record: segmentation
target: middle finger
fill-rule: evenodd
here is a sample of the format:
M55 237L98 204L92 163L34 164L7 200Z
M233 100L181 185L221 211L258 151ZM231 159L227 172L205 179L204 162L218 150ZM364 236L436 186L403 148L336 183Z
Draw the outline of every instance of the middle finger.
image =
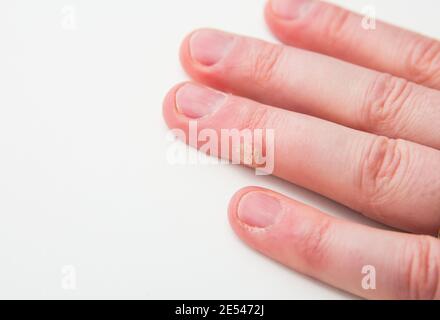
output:
M440 149L440 91L424 87L402 79L358 66L319 54L281 45L277 45L254 39L230 34L214 30L199 30L190 35L183 43L181 53L182 63L191 76L199 81L221 90L248 97L267 104L312 115L354 128L389 137L406 139Z

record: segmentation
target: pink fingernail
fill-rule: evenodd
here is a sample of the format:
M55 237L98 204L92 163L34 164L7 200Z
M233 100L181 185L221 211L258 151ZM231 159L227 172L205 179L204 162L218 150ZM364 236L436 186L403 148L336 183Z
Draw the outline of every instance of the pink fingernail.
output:
M213 30L200 30L192 35L190 42L190 49L192 58L202 64L206 66L212 66L218 63L223 57L227 55L231 48L233 43L233 36L225 33Z
M190 118L197 119L212 114L222 106L226 100L227 95L209 88L189 83L181 87L176 94L176 106L179 112Z
M309 11L314 1L312 0L272 0L271 2L272 10L276 15L283 19L290 20L298 19L306 15Z
M275 224L282 212L282 207L280 201L276 198L262 192L252 192L245 195L240 201L237 214L239 219L248 226L256 228L267 228Z

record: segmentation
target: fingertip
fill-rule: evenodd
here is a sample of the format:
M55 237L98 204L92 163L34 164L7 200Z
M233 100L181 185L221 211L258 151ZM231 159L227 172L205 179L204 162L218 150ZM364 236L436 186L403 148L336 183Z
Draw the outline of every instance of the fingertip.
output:
M265 11L265 20L268 27L271 33L279 40L284 43L287 43L288 39L288 37L286 33L287 29L284 25L283 22L278 21L276 17L273 13L271 7L270 9L270 5L267 5Z
M245 243L252 248L260 252L262 246L261 241L265 241L263 239L259 239L258 235L263 236L264 233L254 232L258 230L243 223L239 216L238 210L241 202L243 198L251 194L256 193L274 193L267 189L259 187L254 186L250 186L241 189L234 194L230 201L228 211L228 217L230 225L235 234Z
M176 95L179 89L190 82L183 82L178 84L171 88L165 96L163 103L163 116L165 121L169 128L182 128L183 123L187 122L183 119L183 117L178 111L176 105Z
M315 1L303 1L297 0L292 2L302 2L302 7L297 3L291 13L294 15L294 18L287 19L274 12L274 6L275 0L269 0L266 4L264 12L265 20L270 30L278 39L284 43L302 47L302 45L305 30L312 20L311 18L314 13Z
M277 37L279 32L278 33L280 22L281 21L278 21L277 17L273 12L272 8L271 1L267 1L267 2L264 9L264 16L266 23L271 31Z
M170 129L175 129L184 131L188 137L193 134L190 129L196 130L198 132L204 129L217 130L220 132L222 126L231 127L237 122L236 117L231 117L231 114L237 112L237 104L234 100L233 96L206 86L196 82L188 81L178 84L169 90L164 99L163 106L163 116L166 123ZM202 146L204 142L197 139L192 143Z
M258 233L266 229L267 231L279 223L284 218L284 214L287 210L289 206L293 206L294 201L285 202L291 199L289 199L278 193L268 189L254 186L250 186L242 189L235 193L230 202L229 207L229 219L232 226L236 232L247 232L254 233L255 230Z
M229 220L232 226L234 227L238 221L238 207L241 200L245 195L250 193L252 192L259 191L264 192L269 190L262 188L254 186L248 186L250 187L245 187L237 191L232 197L229 203L228 212Z
M231 91L226 84L228 83L227 77L232 76L227 72L231 67L230 63L234 64L236 60L236 54L240 55L243 51L235 49L240 41L240 38L233 34L216 29L206 28L201 28L195 30L185 37L182 42L179 55L181 64L186 73L196 81L223 91Z
M203 29L199 29L193 30L193 31L186 35L181 44L179 54L180 61L182 66L187 73L190 74L194 63L195 63L192 58L191 54L190 45L190 41L193 35Z
M200 73L209 72L217 63L222 57L222 50L224 53L229 50L231 44L226 44L232 40L232 35L217 29L209 28L198 28L187 35L181 43L180 52L179 54L181 63L186 72L195 78ZM225 42L227 43L223 46L221 44Z

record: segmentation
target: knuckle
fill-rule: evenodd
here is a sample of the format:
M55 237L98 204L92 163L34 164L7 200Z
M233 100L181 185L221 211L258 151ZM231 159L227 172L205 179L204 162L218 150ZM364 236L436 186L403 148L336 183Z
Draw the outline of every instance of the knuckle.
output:
M263 106L256 108L252 110L250 109L247 116L243 117L243 122L241 126L241 129L247 129L251 130L260 129L266 128L269 122L269 112L267 108Z
M263 44L256 55L252 69L252 80L262 85L274 78L277 71L280 60L283 58L284 53L284 49L280 46L269 44Z
M404 130L403 123L404 109L413 94L414 85L406 80L392 76L388 74L379 74L370 85L367 90L360 109L360 126L364 129L372 132L379 133L387 132L389 134L396 134Z
M440 247L437 240L428 236L419 236L416 241L408 242L404 247L403 261L399 264L401 268L399 275L399 285L398 290L401 297L405 299L416 299L427 300L440 299Z
M400 187L403 178L406 174L408 159L408 147L404 141L391 139L385 137L377 136L369 143L360 157L360 161L358 177L360 193L364 198L363 202L368 208L364 211L374 213L379 216L382 207L386 206L387 202L395 198L395 195Z
M328 252L328 248L330 244L331 230L332 225L329 218L323 218L317 223L310 226L308 230L300 237L297 247L299 251L301 257L307 265L313 267L317 267L323 264Z
M415 82L423 84L434 84L440 85L440 42L433 39L431 39L416 37L412 44L410 45L405 63L407 76L415 81Z

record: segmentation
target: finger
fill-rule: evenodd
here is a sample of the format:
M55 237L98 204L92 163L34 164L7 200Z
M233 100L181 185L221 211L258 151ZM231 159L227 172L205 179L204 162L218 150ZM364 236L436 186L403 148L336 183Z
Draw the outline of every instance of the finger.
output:
M258 188L246 188L237 193L232 199L229 209L229 219L233 229L242 240L253 248L267 256L293 269L336 287L362 297L372 299L440 299L440 241L432 237L409 235L380 230L336 219L308 206L271 191Z
M354 128L393 138L400 138L431 146L440 149L440 91L431 89L411 83L405 80L353 65L333 58L302 50L268 43L254 39L220 32L215 30L199 30L188 37L183 43L181 52L182 62L189 74L199 81L224 91L231 92L271 105L309 114Z
M303 0L271 0L266 9L266 19L273 32L284 42L291 45L322 53L373 69L392 74L429 87L440 89L440 42L423 36L379 21L372 25L368 20L368 16L364 17L323 1Z
M164 104L164 116L170 128L177 128L183 131L182 139L212 155L234 159L233 154L239 150L241 162L251 166L258 166L263 172L267 172L322 194L384 223L410 231L433 234L440 228L440 152L434 149L405 141L388 139L348 128L316 118L272 107L239 97L227 95L198 85L187 83L176 87L168 94ZM244 137L230 144L228 135L239 135Z

